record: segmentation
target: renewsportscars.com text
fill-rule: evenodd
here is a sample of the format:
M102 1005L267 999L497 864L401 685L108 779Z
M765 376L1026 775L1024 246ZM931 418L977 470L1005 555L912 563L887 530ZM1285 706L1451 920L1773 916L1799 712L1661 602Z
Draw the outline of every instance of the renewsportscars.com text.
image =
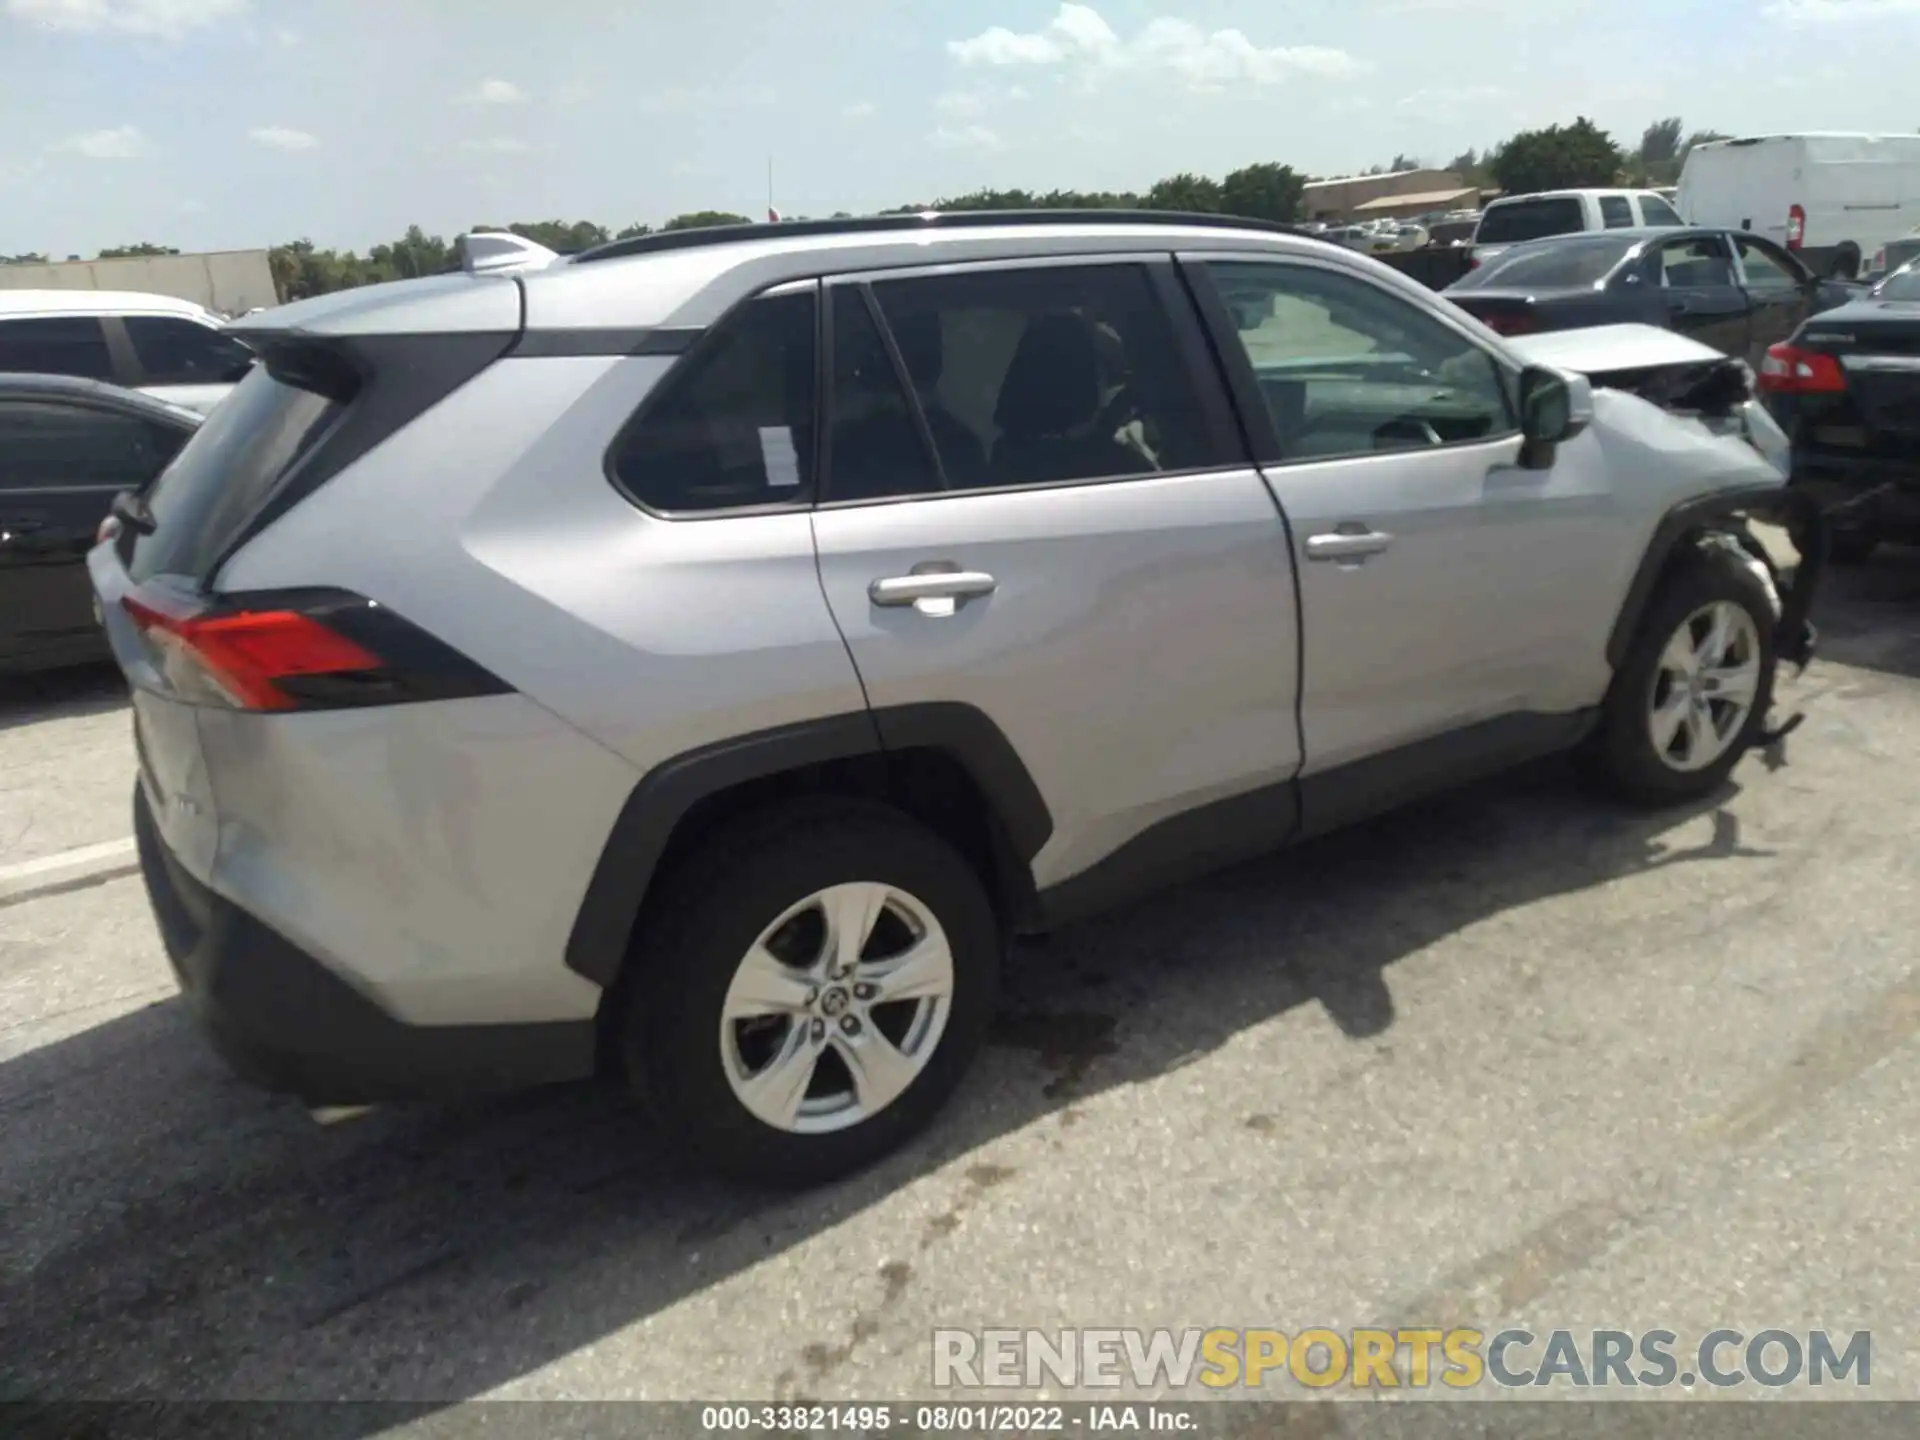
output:
M1214 1389L1296 1385L1315 1389L1472 1388L1490 1384L1505 1388L1781 1387L1871 1384L1871 1333L1716 1329L1689 1344L1672 1331L1556 1330L1541 1333L1515 1328L1493 1333L1436 1327L1339 1331L1316 1327L1292 1333L1267 1329L936 1330L933 1337L933 1382L937 1387L1032 1389L1048 1386L1181 1390L1195 1384Z

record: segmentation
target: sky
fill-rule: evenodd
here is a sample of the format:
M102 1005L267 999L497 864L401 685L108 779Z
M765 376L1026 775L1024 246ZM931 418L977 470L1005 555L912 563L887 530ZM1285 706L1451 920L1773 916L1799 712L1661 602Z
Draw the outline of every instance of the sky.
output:
M416 224L447 237L474 225L561 218L620 226L704 208L763 214L772 158L774 203L783 214L857 213L988 187L1134 189L1181 170L1214 175L1269 159L1317 174L1350 173L1406 153L1437 163L1516 131L1588 115L1630 145L1659 116L1737 134L1826 129L1913 132L1920 123L1910 75L1920 47L1920 0L1092 0L700 0L0 0L0 252L65 255L142 241L194 250L260 247L298 238L361 251Z

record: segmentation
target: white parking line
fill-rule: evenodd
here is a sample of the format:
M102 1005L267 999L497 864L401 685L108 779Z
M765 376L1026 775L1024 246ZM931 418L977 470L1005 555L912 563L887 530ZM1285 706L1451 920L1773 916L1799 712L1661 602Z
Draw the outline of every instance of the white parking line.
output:
M138 865L134 838L126 838L75 848L0 868L0 907L52 890L65 889L109 879L132 872Z

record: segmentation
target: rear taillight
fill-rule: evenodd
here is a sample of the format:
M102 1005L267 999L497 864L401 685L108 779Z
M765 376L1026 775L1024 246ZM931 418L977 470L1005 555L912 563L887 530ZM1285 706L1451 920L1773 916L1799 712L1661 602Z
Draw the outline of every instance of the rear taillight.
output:
M1836 358L1825 353L1803 349L1787 343L1779 343L1769 349L1758 376L1759 390L1779 394L1826 394L1846 391L1847 385L1844 369Z
M207 609L182 609L129 594L120 604L152 649L165 678L186 699L253 711L286 711L342 708L501 693L509 689L503 682L376 603L340 592L297 592L289 595L228 598Z
M1520 310L1492 311L1482 317L1484 323L1495 332L1504 336L1518 336L1536 332L1540 328L1537 319L1530 311Z
M1804 241L1806 221L1806 210L1798 203L1790 207L1787 234L1787 247L1792 250L1798 250L1802 248Z

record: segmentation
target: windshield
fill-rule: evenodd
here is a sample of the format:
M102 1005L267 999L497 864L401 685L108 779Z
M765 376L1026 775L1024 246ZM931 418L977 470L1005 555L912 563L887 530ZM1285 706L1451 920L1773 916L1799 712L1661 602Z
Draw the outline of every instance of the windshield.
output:
M1504 252L1462 278L1452 288L1459 290L1514 287L1581 288L1594 286L1605 279L1638 244L1638 240L1611 237L1590 239L1571 239Z
M1874 298L1903 301L1920 301L1920 260L1915 260L1883 281L1871 292Z
M1585 228L1584 213L1578 197L1567 196L1495 203L1485 211L1476 236L1476 243L1511 243L1577 232Z

